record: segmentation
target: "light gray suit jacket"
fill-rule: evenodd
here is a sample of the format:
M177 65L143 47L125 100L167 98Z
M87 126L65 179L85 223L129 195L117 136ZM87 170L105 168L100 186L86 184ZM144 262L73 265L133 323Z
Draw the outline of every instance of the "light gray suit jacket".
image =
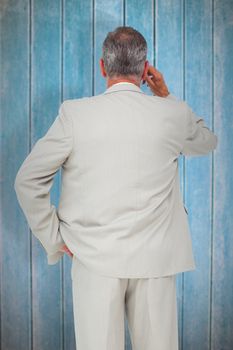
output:
M166 98L146 94L134 83L120 82L106 89L104 93L95 96L66 100L61 104L58 115L46 134L36 142L30 153L19 168L14 185L18 200L33 234L39 239L47 254L48 264L56 264L65 253L57 251L64 243L79 260L89 268L106 276L126 278L164 276L195 269L187 212L184 206L180 189L178 166L178 155L193 156L205 155L216 149L217 137L204 123L203 119L195 115L185 101L181 101L171 94ZM54 176L62 166L62 182L60 202L57 209L50 201L50 191Z

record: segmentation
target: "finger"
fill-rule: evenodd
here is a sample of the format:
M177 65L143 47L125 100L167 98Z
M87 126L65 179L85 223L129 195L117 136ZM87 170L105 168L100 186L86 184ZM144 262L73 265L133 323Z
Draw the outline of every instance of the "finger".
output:
M145 78L146 82L151 86L153 85L154 86L155 85L152 79L148 74Z
M152 90L153 89L157 94L157 92L161 92L161 90L162 90L164 86L164 82L162 81L154 81L154 79L149 77L147 80L148 84Z
M146 82L147 81L149 87L154 91L156 88L155 84L152 79L152 77L151 79L148 75L146 78Z
M147 72L147 73L152 75L153 76L155 80L160 80L162 79L162 75L155 67L151 66L149 66L149 68Z
M68 255L72 256L74 254L68 249L68 247L66 251Z
M147 68L149 69L146 71L150 74L156 74L157 71L155 67L151 65Z
M64 252L68 252L69 250L67 246L65 246L67 245L63 246L61 250Z
M147 81L149 86L154 94L162 97L163 95L162 91L161 93L161 88L154 83L152 79L148 77Z

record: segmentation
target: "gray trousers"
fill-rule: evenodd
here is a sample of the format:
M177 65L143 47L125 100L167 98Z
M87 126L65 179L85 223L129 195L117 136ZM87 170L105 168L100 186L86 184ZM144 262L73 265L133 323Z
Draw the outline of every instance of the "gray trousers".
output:
M100 275L88 269L74 256L72 260L72 271L71 269L74 320L76 347L77 350L125 350L125 332L124 317L126 314L132 347L132 350L178 350L178 328L177 309L176 286L176 275L156 278L113 278Z

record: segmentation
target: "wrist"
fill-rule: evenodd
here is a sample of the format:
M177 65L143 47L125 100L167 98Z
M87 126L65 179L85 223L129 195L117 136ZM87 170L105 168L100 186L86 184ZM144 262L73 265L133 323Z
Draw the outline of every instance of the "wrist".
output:
M162 91L161 91L158 93L154 93L155 96L164 97L166 97L171 94L170 93L167 89Z

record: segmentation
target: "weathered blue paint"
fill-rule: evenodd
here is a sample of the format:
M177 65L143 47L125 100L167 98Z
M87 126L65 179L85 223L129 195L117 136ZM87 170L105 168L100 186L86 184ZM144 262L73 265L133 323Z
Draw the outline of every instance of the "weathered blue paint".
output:
M87 0L83 1L77 0L64 1L63 7L62 26L63 38L60 49L62 54L61 65L61 70L62 100L73 98L88 96L92 96L93 92L92 88L93 70L93 7L92 0ZM63 309L64 317L63 321L64 341L64 346L59 349L70 350L75 349L75 343L73 317L72 293L70 275L70 258L67 256L63 266L63 302L64 300Z
M108 32L120 25L130 25L142 32L148 43L148 58L163 74L171 92L181 99L185 99L197 114L204 118L208 126L217 133L219 141L218 149L210 155L192 158L180 156L179 166L184 203L188 210L195 258L197 267L196 271L177 275L180 350L231 350L233 346L233 227L231 198L233 193L232 142L232 124L233 102L232 97L233 75L232 61L233 57L233 0L192 0L186 1L140 0L110 1L98 0L57 0L53 1L37 0L13 0L0 2L1 30L1 59L0 63L1 97L1 229L0 233L1 245L1 350L68 349L75 349L70 271L70 259L67 255L59 264L53 267L47 265L46 257L40 244L31 234L16 200L13 183L18 168L38 138L44 134L56 116L60 102L66 99L93 95L105 91L106 83L100 73L99 64L102 42ZM59 198L60 172L55 178L51 196L53 203L57 205ZM126 320L125 335L126 350L132 349ZM142 86L143 90L150 94L148 87Z
M31 145L33 145L46 131L53 121L57 113L61 98L61 30L62 26L61 15L61 5L59 0L50 2L43 0L38 0L33 2L31 9L31 100L29 114L31 126ZM41 253L41 243L32 235L32 245L31 249L32 257L31 261L32 267L32 318L32 341L33 349L58 349L62 348L63 338L63 296L62 273L63 271L62 262L48 270L45 255ZM53 203L57 203L57 195L59 183L59 172L55 178L51 198Z
M212 336L211 341L213 350L227 350L233 348L233 212L232 208L233 186L233 124L232 120L233 116L233 96L232 92L233 82L233 67L232 63L233 53L233 1L229 0L225 1L215 0L214 5L214 56L213 54L214 66L213 76L214 82L214 127L219 136L220 142L214 158L213 187L213 253L212 258L213 266L211 312L212 316L211 329Z
M189 213L195 259L197 268L195 273L189 273L184 275L183 336L183 349L210 349L210 320L211 316L210 311L211 289L212 223L212 169L213 163L212 158L213 154L200 157L187 157L185 161L185 200ZM185 99L195 112L205 120L207 125L212 129L213 112L212 109L213 95L212 90L212 47L213 43L212 32L212 3L208 0L197 0L185 2L184 13L185 22L184 41L185 46L184 79L184 91Z
M19 1L0 2L1 25L0 68L1 90L0 100L1 110L1 183L0 187L1 193L0 248L1 282L0 287L1 307L0 314L1 320L0 349L30 349L31 339L31 306L31 275L30 252L30 238L26 223L21 211L18 206L13 186L14 178L20 164L27 153L30 133L29 116L28 112L29 104L29 65L28 18L28 5L26 0Z
M184 98L183 94L184 90L183 79L184 71L183 67L184 65L183 32L184 25L183 16L183 9L182 2L178 0L172 1L168 1L158 0L155 4L155 62L156 66L163 74L170 91L171 92L180 99ZM178 316L179 338L180 347L182 348L183 334L183 296L184 298L183 289L184 287L183 274L177 274L177 298ZM184 157L180 157L179 162L180 184L183 191L184 173Z

